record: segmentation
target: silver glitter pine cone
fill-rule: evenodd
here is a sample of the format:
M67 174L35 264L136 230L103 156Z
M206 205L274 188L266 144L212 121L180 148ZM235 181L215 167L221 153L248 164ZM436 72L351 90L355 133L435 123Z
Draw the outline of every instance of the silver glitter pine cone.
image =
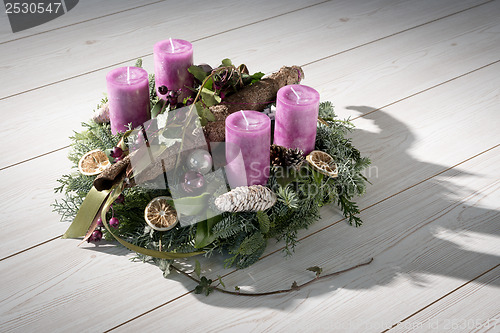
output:
M234 212L253 211L251 212L262 211L271 208L276 202L277 198L275 193L267 187L260 185L253 185L251 186L243 186L237 187L229 192L221 195L215 199L215 205L220 211L227 212Z

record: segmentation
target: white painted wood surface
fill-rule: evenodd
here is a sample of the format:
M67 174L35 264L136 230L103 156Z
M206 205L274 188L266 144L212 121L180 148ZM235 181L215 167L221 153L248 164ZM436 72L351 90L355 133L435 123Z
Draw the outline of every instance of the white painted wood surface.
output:
M400 322L394 329L394 332L426 332L430 330L452 330L458 332L497 332L500 319L500 315L498 307L498 299L490 296L498 294L498 287L500 283L500 267L498 266L486 272L481 277L481 282L473 281L463 285L455 292L432 304L413 316L409 320ZM465 303L475 305L467 307L461 305Z
M209 6L196 2L145 1L108 1L96 10L97 1L82 3L59 19L15 35L9 32L5 14L0 15L1 78L0 99L4 140L0 153L0 204L2 235L0 246L0 331L104 331L115 328L122 331L300 331L407 331L411 325L441 323L440 330L446 330L445 320L491 322L490 332L499 330L500 201L499 145L500 65L500 1L407 1L399 0L353 1L275 1L245 2L226 0ZM273 71L284 64L305 65L305 83L319 89L323 100L332 100L341 116L359 117L353 121L360 128L351 135L356 145L374 161L367 195L358 200L365 225L358 229L346 225L335 207L322 209L323 219L299 235L303 239L294 256L284 261L280 243L268 245L268 256L245 271L223 270L219 258L201 261L208 276L225 275L225 284L259 291L288 287L292 281L302 282L311 277L304 269L317 264L330 273L374 256L373 264L287 295L258 298L235 297L216 293L207 298L192 294L195 283L176 274L165 280L153 265L129 262L132 253L112 245L75 247L80 241L56 239L67 228L50 209L56 177L71 171L66 160L68 137L89 114L105 90L104 75L109 68L144 55L145 68L152 70L151 48L155 41L171 36L194 40L196 62L218 63L224 56L247 64L251 70ZM183 11L184 15L165 16L166 12ZM462 331L486 330L484 325ZM231 9L239 15L222 15Z
M470 10L475 14L474 20L462 13L450 22L438 21L425 26L426 38L424 43L408 48L403 47L408 39L416 39L422 31L414 30L393 37L389 40L380 41L381 49L391 48L391 57L384 63L382 58L387 52L375 56L376 50L370 44L369 51L373 56L366 60L364 47L352 51L351 62L356 69L367 61L368 66L363 66L363 72L358 72L357 80L371 83L359 88L364 92L362 105L370 105L369 110L378 108L389 103L391 98L378 94L379 86L383 86L399 99L429 88L436 84L464 73L449 65L450 70L441 70L441 82L437 80L431 69L444 62L457 59L443 56L443 43L434 43L437 41L451 39L455 40L455 36L460 36L457 47L461 52L457 54L466 58L470 49L481 46L488 51L488 39L481 45L481 34L477 34L477 30L487 30L496 24L496 17L492 7L496 2ZM9 198L16 197L12 192L22 193L29 190L38 175L34 174L26 179L19 180L11 176L22 170L27 170L38 164L42 170L54 164L53 176L46 179L47 183L42 187L46 189L45 194L34 198L33 204L39 204L44 209L40 219L46 222L29 229L27 233L32 235L33 239L29 239L27 244L14 237L30 223L29 212L19 214L14 205L6 204L5 214L9 217L2 226L10 240L0 246L0 255L5 256L31 246L31 240L41 242L62 233L63 227L52 222L56 215L50 212L48 205L54 198L51 188L56 187L55 178L69 169L69 163L65 160L66 151L60 151L20 165L18 169L6 169L4 175L6 180L5 203L9 202ZM346 59L345 54L305 67L317 75L313 76L308 74L305 82L312 85L322 92L325 100L333 100L339 113L345 116L352 115L359 115L359 113L348 109L346 102L355 101L350 95L352 91L330 91L329 88L343 85L341 79L337 79L337 74L346 71ZM397 188L394 180L390 182L392 188L399 190L411 185L413 180L401 176L397 173L403 162L397 165L380 157L378 164L381 179L391 177L402 182ZM466 61L461 59L462 63L469 66L464 70L471 70L487 64L492 60L491 52L481 52L483 58ZM369 120L381 124L374 125L384 127L389 131L390 126L405 125L397 119L385 118ZM367 141L356 143L374 159L372 152L378 148L367 145L372 143L372 138L367 136L359 136ZM421 180L433 175L437 171L432 169L415 168L416 180ZM461 156L447 156L441 160L437 157L433 160L434 164L449 162L457 163L468 154ZM403 60L413 58L409 55L416 53L432 54L417 64ZM486 107L476 103L478 96L470 96L464 115L468 114L468 107L476 107L480 110ZM372 203L387 196L386 192L369 191L368 197L376 196ZM455 109L452 107L434 116L449 117L455 113ZM383 68L394 67L393 75L379 76ZM409 77L413 78L413 84L418 85L419 90L414 89L412 84L405 85L398 83L407 81ZM417 111L409 122L417 122L420 117L420 111ZM475 21L477 25L483 29L471 29L471 21ZM7 221L18 216L19 223L12 224ZM487 148L495 140L488 142L479 142ZM398 67L394 66L394 59L402 59ZM395 153L405 157L403 149ZM481 131L481 127L472 127L471 130ZM85 110L84 117L88 117L89 110ZM436 122L434 118L429 118L429 123ZM409 159L409 168L415 167ZM222 54L230 53L228 48ZM369 81L365 78L379 78ZM68 114L64 109L58 112ZM74 129L67 127L68 133ZM59 142L59 138L54 137L54 141ZM358 119L357 124L365 120ZM491 77L495 79L493 70ZM483 80L480 75L477 80ZM332 79L323 81L326 77ZM394 152L394 146L389 150ZM421 75L422 71L428 75ZM405 131L400 134L406 136ZM459 80L458 87L462 85ZM55 98L60 95L54 94Z
M8 23L7 13L3 10L0 13L0 20L2 20L0 27L0 44L7 43L16 40L29 37L38 34L42 34L73 25L81 24L104 17L115 15L121 12L126 11L133 10L139 7L147 6L164 0L109 0L105 1L95 0L87 0L78 2L78 9L75 11L72 10L54 20L48 22L42 25L13 34Z
M265 258L250 268L227 276L224 280L228 290L238 286L245 290L263 291L287 288L296 280L299 284L310 279L312 274L304 269L318 264L328 273L374 258L371 265L285 296L273 296L265 298L239 298L219 293L200 301L197 295L189 295L121 327L123 331L142 329L152 331L161 318L180 316L187 309L196 314L196 319L189 322L173 322L170 329L192 331L202 324L209 332L238 331L329 331L337 328L341 330L358 327L364 332L378 332L399 321L460 285L499 263L496 255L500 249L498 237L485 236L498 230L494 224L500 223L500 179L486 178L474 174L464 178L462 170L451 170L442 175L442 180L464 189L463 194L455 198L447 197L441 182L428 181L382 203L364 211L362 217L374 222L356 231L343 223L336 224L325 231L303 240L292 260L283 260L280 254ZM498 151L492 151L462 165L466 170L477 166L492 170L500 160ZM478 247L461 248L455 245L474 232L478 234ZM217 315L217 320L210 320L216 307L224 308ZM481 248L487 248L489 253L482 253ZM394 207L409 207L396 211ZM469 219L460 221L464 214Z
M298 11L221 34L210 36L217 31L198 30L189 25L190 34L184 28L182 37L190 40L208 37L194 43L196 49L194 53L195 60L214 64L220 62L221 54L248 65L252 69L268 72L279 69L283 64L306 64L325 56L329 56L369 42L468 8L479 2L444 0L438 5L429 2L430 8L423 7L414 1L397 6L391 6L398 1L370 2L345 0L323 3ZM4 99L0 95L0 109L13 110L22 102L33 121L20 129L18 125L25 115L13 112L5 119L6 146L13 144L20 135L28 140L44 135L46 140L36 149L29 148L7 153L0 146L0 154L4 156L0 168L25 160L36 155L52 151L68 144L70 140L46 136L46 132L55 128L61 132L61 137L67 138L81 122L89 118L89 114L96 104L96 96L100 96L105 89L104 76L109 66L115 66L121 61L143 57L145 69L152 70L152 59L151 52L153 43L165 35L155 26L146 29L155 29L141 32L141 38L120 32L118 36L107 37L118 46L120 40L133 45L126 48L127 57L123 57L121 46L110 48L104 41L101 49L93 44L83 46L76 43L75 48L84 48L85 60L78 59L77 66L64 58L65 51L49 56L41 69L45 74L35 78L41 84L52 84L42 89L29 91L19 88L16 96ZM270 14L286 13L304 4L299 3L293 8L288 2L286 8L268 0L265 6L257 6L265 11L267 4L273 3L281 11L273 10ZM69 82L50 83L47 78L48 74L57 80L63 79L59 71L67 71ZM4 78L11 77L13 87L19 79L9 66ZM263 14L257 9L252 21L247 18L243 23L259 21ZM67 38L71 33L63 31L51 41L56 44L58 38ZM393 17L401 17L405 11L409 11L408 20L401 19L393 22ZM33 48L45 50L45 46L35 39ZM71 87L71 93L60 94L62 85ZM29 53L17 57L39 62ZM54 107L60 104L69 105L71 112ZM96 35L103 39L97 31L79 41L92 39ZM302 31L304 26L311 27L311 37ZM275 29L282 33L270 38L266 37ZM151 13L147 11L139 19L146 20ZM379 29L372 28L380 22L387 22ZM91 70L96 71L82 77L76 76ZM152 40L143 42L142 33ZM42 98L47 101L42 105L36 102ZM62 68L55 73L50 67ZM47 120L46 113L55 115ZM70 55L74 48L67 48ZM303 56L301 49L308 51ZM271 49L276 56L269 55ZM89 65L97 61L99 65ZM161 28L169 31L168 26ZM128 65L136 62L129 60ZM7 44L10 49L14 44ZM75 57L82 57L81 52ZM341 21L353 17L346 22ZM334 34L329 30L338 31ZM88 33L86 28L82 33Z

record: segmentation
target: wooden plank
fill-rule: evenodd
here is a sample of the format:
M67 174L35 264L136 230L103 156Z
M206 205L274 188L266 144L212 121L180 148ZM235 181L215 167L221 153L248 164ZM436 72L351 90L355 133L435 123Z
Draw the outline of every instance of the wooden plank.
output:
M439 173L472 156L500 143L500 134L496 129L500 120L496 105L500 100L499 81L494 78L495 74L500 68L500 62L489 67L398 103L364 117L368 122L354 122L366 130L353 136L353 142L359 149L373 159L369 177L376 188L377 183L391 184L391 194L407 188L410 183L416 183L428 177ZM383 199L382 193L369 188L363 202L376 202ZM485 119L486 123L479 120L479 114Z
M325 294L324 284L302 294L260 300L226 299L216 294L206 301L212 304L228 304L230 308L219 314L221 318L232 315L232 319L213 321L207 324L207 329L218 330L217 325L244 325L258 320L261 328L268 324L271 316L277 330L287 323L281 316L293 309L297 319L315 314L319 324L326 318L325 311L332 312L331 318L362 320L362 315L381 307L377 300L388 298L385 292L392 292L397 285L422 304L437 295L425 294L406 277L396 273L410 272L412 276L424 276L440 291L454 283L474 277L478 270L489 268L496 259L494 255L486 256L469 251L457 251L453 242L443 242L432 227L436 225L455 230L469 229L482 234L495 229L494 219L498 219L498 191L486 188L497 175L498 148L442 175L439 182L429 181L417 186L365 211L363 217L366 222L364 227L356 229L341 223L326 229L302 241L292 260L284 260L280 253L272 255L248 269L226 277L228 288L235 284L255 286L254 279L268 288L288 286L294 278L299 282L311 275L300 275L307 266L318 265L325 267L325 272L339 269L374 255L379 264L344 275L333 285L326 281L328 291L342 285L344 289ZM64 325L95 325L96 329L110 328L180 296L194 285L178 288L168 284L164 287L168 292L152 295L150 284L144 297L138 291L145 276L157 282L158 273L133 267L136 277L121 272L129 268L117 257L96 261L88 273L98 272L95 279L82 277L88 268L79 267L66 274L64 269L68 264L68 258L74 258L78 262L87 260L85 250L74 248L74 241L58 241L49 243L1 262L1 272L9 272L6 291L0 291L3 312L7 314L5 328L21 325L27 329L35 325L52 325L65 318ZM498 66L489 71L477 72L459 82L450 83L411 102L423 109L423 113L415 112L408 101L391 107L406 125L414 123L434 105L446 100L449 105L442 109L441 119L433 119L441 123L441 139L455 136L457 142L449 148L458 155L482 150L481 142L457 135L469 131L473 136L477 124L465 115L472 113L482 122L482 130L494 139L499 137L486 124L498 102L498 79L495 73ZM427 142L425 151L410 157L400 159L386 154L411 134L401 123L390 120L386 129L395 144L387 144L384 131L376 161L388 158L393 171L409 181L410 186L417 180L412 176L421 169L435 171L435 165L418 160L425 156L434 156L441 164L451 157L438 145L425 139L427 122L415 127L420 139L412 144ZM204 299L189 296L151 313L131 325L158 323L157 315L166 316L164 311L168 311L169 325L177 326L190 325L198 319L185 321L183 313L199 310ZM100 274L106 274L106 285L114 279L132 297L123 303L123 295L112 292L96 293L103 290ZM391 324L417 309L413 306L396 303L389 310L394 313ZM325 209L323 220L301 235L305 236L334 221L338 216L336 211ZM113 313L97 314L97 319L89 324L87 318L95 312L94 304L119 304ZM388 195L394 192L393 180L378 181L370 190ZM47 273L54 277L72 275L72 279L64 280L52 288ZM215 276L225 272L213 266L216 260L203 265ZM450 102L446 93L448 89L461 97ZM484 244L497 254L498 245L488 243ZM442 198L451 190L456 193L457 198ZM41 277L37 273L50 265L51 270ZM469 94L462 94L459 86L469 87ZM201 309L212 317L212 306ZM489 81L493 86L479 85L478 80ZM276 250L281 246L271 243L268 251ZM323 299L320 295L335 295L335 299ZM421 245L431 253L417 252ZM441 273L450 278L431 278ZM272 307L279 310L263 311L262 307ZM243 320L239 307L246 307ZM470 196L476 190L480 198ZM193 307L178 306L186 302ZM362 291L370 287L368 296ZM379 112L380 117L387 118L385 113ZM406 250L397 244L407 244ZM367 201L361 200L360 205L365 206ZM446 266L446 259L454 265ZM79 289L73 290L77 280ZM28 309L20 304L31 304ZM92 294L92 299L83 297ZM16 296L24 291L23 297ZM376 140L373 136L366 140Z
M109 68L123 62L152 53L154 42L171 37L195 40L214 35L268 18L308 6L299 0L285 1L270 1L258 0L250 3L236 0L223 0L209 6L193 6L188 2L179 1L173 2L159 2L151 5L120 13L110 18L105 17L82 24L54 31L49 34L36 35L3 45L3 80L10 85L2 87L0 99L41 86L87 73L103 68ZM223 21L219 16L227 8L246 15L226 15ZM311 0L310 5L325 0ZM25 75L30 76L28 81Z
M68 174L75 171L67 157L67 149L37 159L2 171L0 175L1 193L0 210L2 214L0 225L3 229L2 240L0 244L0 259L63 234L65 230L69 227L69 223L59 223L60 216L52 210L51 204L57 199L63 198L61 194L55 194L53 189L60 185L56 180L64 174Z
M288 294L265 297L239 297L215 292L208 298L191 294L157 309L120 327L117 331L150 330L163 318L187 318L187 312L197 314L187 320L169 321L169 329L190 331L202 325L207 332L258 331L274 332L293 331L349 331L379 332L469 280L498 264L500 249L498 226L500 219L500 179L496 165L500 160L497 148L466 163L461 168L448 171L437 181L428 181L367 210L362 214L368 223L358 230L341 223L301 242L292 260L285 260L275 255L265 258L249 268L227 276L223 281L229 291L236 285L247 291L265 291L288 288L295 281L300 284L311 279L314 275L304 269L316 265L322 267L327 274L364 261L370 257L375 257L373 263L330 280L316 283L302 290ZM466 239L489 249L488 253L456 246ZM484 283L492 280L483 275L476 281ZM490 295L487 302L492 302L497 297ZM446 193L461 191L452 197ZM466 174L470 169L478 172Z
M430 329L435 330L453 330L453 332L482 332L499 330L500 324L500 315L498 301L498 297L500 281L500 266L486 273L480 283L474 281L467 284L450 294L422 310L407 320L398 323L390 332L428 332Z
M12 331L27 332L43 327L44 331L59 332L77 331L101 332L130 318L172 299L172 295L180 296L195 287L195 283L174 274L166 280L156 266L140 262L129 262L133 255L125 249L114 245L89 246L77 247L79 240L58 240L6 260L0 262L0 279L2 286L0 293L0 328L1 332ZM214 270L225 272L221 265L211 262ZM204 258L198 258L205 267Z
M321 96L334 102L337 114L342 117L356 117L412 95L496 61L500 60L500 51L497 47L500 43L498 18L500 14L500 2L493 2L419 28L417 32L409 31L400 36L381 41L307 66L306 71L307 77L315 77Z
M0 101L0 108L11 111L5 116L3 125L6 142L4 148L0 148L2 159L1 168L34 156L59 148L68 142L66 138L82 121L86 121L105 89L104 70L79 78L31 92L29 101L22 95ZM409 72L415 80L415 87L429 87L428 83L442 82L459 73L464 73L459 69L471 70L488 63L498 47L499 43L488 43L482 40L471 48L471 43L478 38L476 27L489 27L493 24L491 17L474 14L481 7L471 10L472 15L458 14L460 20L441 25L439 21L428 25L431 31L426 36L440 35L444 38L459 38L460 42L454 51L458 56L450 60L440 56L434 64L430 56L427 62L432 66L439 66L441 60L452 64L437 75L424 71L427 75L418 75L423 69L417 65L414 73L415 59L404 57L399 68L404 73ZM224 55L248 64L251 70L273 71L283 65L311 61L318 57L296 59L297 52L291 52L288 45L306 48L313 47L319 52L326 48L324 43L311 44L303 35L297 35L302 26L293 25L287 27L289 43L276 45L272 48L281 57L269 57L264 62L262 52L267 52L266 31L272 30L272 23L277 19L244 29L253 40L245 46L245 40L230 33L231 43L218 43L212 39L195 43L196 52L201 54L198 59L214 64ZM329 90L338 86L340 82L331 82L328 78L337 78L337 72L353 71L359 65L349 66L341 60L339 67L334 59L306 68L306 84L312 85L319 89L325 99L330 99L337 103L337 92ZM359 63L377 59L373 66L392 66L384 62L378 50L390 47L394 43L407 46L401 49L393 48L395 57L400 52L407 54L424 47L431 48L434 54L440 55L442 45L433 40L429 44L407 43L407 39L417 39L418 35L411 31L377 43L383 43L381 48L374 47L367 50L377 56L367 57L368 52L363 52L363 48L357 51L350 61ZM344 32L336 39L338 43L333 43L334 50L342 50L343 44L354 45L363 42L361 31L368 29L373 22L367 19L341 30ZM44 140L38 144L11 151L7 147L15 145L21 136L28 141L43 136ZM398 90L404 87L386 76L384 82L392 82L391 91L400 92L400 97L416 90L411 86L411 90ZM363 90L366 96L377 96L381 95L374 85L369 85ZM339 18L356 15L341 8L336 12ZM477 54L469 65L470 49L478 49ZM144 60L145 68L151 71L152 66L150 57ZM14 112L21 103L24 107L26 113ZM285 24L291 19L281 18L279 25ZM61 96L60 89L68 89L69 93ZM357 72L359 81L364 82L361 72ZM364 75L369 76L370 67L363 67L366 71ZM301 19L300 12L289 16L297 16L296 20ZM305 17L315 17L322 13L316 13ZM31 120L29 124L23 120L28 116ZM46 101L42 105L37 101L42 98ZM388 20L383 16L376 18L382 21ZM452 66L458 60L462 66ZM475 24L472 28L468 24L469 20ZM350 34L348 29L354 29L355 33ZM445 29L445 35L440 34L441 29ZM374 80L380 76L373 74ZM387 13L390 17L395 13ZM226 40L222 35L221 41ZM424 11L420 15L424 18ZM498 38L494 35L489 38Z
M105 1L93 0L87 0L83 1L79 1L77 6L71 10L66 14L59 17L42 25L18 32L14 34L10 28L9 24L4 24L0 25L0 44L7 43L13 40L24 38L37 34L43 34L56 29L61 29L73 25L79 24L101 17L114 15L118 12L132 10L137 7L146 6L156 2L165 0L109 0ZM3 9L0 13L0 21L7 22L8 18L6 13Z

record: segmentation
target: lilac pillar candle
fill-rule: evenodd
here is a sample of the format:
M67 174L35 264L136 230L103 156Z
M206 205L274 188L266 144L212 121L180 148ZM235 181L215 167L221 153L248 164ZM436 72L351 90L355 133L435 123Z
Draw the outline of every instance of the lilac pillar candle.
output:
M270 162L270 151L271 137L270 128L271 122L268 116L260 112L243 110L233 113L226 118L225 124L226 146L226 162L227 160L226 172L230 186L233 188L238 186L253 185L261 185L266 184L269 176Z
M278 90L277 97L274 138L274 143L289 148L299 148L307 155L314 149L315 144L320 95L317 91L310 87L303 85L287 85Z
M144 69L136 67L121 67L111 70L106 76L109 106L110 120L112 133L124 132L128 129L127 125L131 123L133 127L137 127L150 119L150 111L149 88L148 74Z
M182 102L184 98L191 96L193 93L188 87L193 87L194 83L193 76L188 72L188 68L193 65L193 51L192 44L187 41L179 39L170 39L157 42L154 47L155 82L158 96L166 101L166 95L161 95L158 90L160 86L165 86L170 90L175 91L182 90L178 98L178 102Z

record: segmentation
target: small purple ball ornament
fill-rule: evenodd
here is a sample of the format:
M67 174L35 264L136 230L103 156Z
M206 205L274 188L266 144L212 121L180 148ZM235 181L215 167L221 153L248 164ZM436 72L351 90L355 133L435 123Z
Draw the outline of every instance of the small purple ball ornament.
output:
M201 195L204 191L206 187L206 183L204 178L201 173L196 171L190 170L185 173L184 178L182 185L183 190L188 194L192 196L196 196Z

